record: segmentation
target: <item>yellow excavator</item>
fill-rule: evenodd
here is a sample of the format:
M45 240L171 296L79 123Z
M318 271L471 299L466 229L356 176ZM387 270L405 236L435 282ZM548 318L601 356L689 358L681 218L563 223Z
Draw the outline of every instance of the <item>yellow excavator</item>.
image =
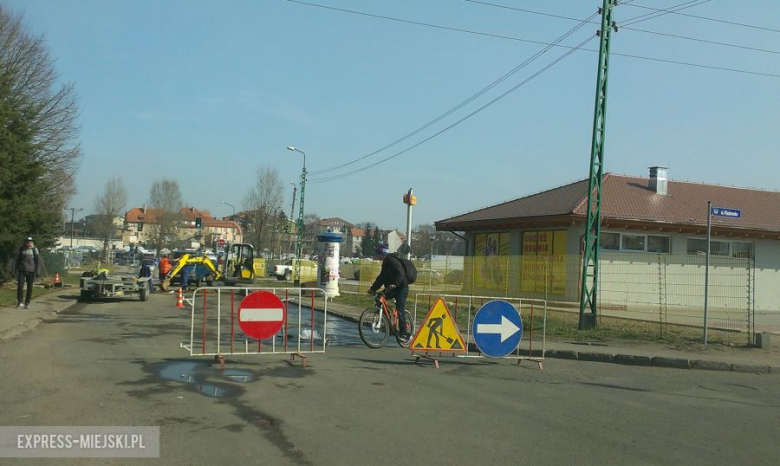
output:
M220 281L227 285L234 285L240 283L252 283L255 278L253 246L247 243L234 243L227 248L224 257L220 257L216 266L206 255L183 254L161 282L160 287L163 291L169 291L172 278L176 276L187 265L197 266L199 264L206 267L211 273L213 281Z

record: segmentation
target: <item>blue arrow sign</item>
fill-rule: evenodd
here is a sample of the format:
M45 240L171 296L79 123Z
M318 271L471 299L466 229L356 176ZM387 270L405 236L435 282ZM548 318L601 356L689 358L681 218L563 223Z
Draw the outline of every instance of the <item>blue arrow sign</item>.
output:
M733 218L741 218L741 209L734 209L715 207L711 207L711 215L718 216Z
M487 356L498 358L506 356L515 350L521 341L523 325L520 315L514 306L507 301L495 300L484 304L477 312L474 318L473 327L474 340L479 350Z

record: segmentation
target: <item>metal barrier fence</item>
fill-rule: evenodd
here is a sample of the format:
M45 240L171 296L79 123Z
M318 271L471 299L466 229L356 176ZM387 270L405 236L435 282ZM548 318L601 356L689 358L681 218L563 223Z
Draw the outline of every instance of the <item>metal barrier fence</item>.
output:
M701 255L615 252L602 251L599 267L599 309L601 322L633 321L643 324L653 324L660 335L672 329L703 329L704 323L705 257ZM577 313L579 308L582 262L580 255L517 256L498 255L485 257L466 257L458 261L440 261L441 267L426 261L417 262L418 280L411 287L412 292L473 296L498 296L502 298L539 299L549 303L550 310L559 313ZM754 258L713 256L710 264L708 315L707 327L712 330L710 338L727 343L747 344L753 342L756 303L764 307L773 299L764 288L764 295L756 296L757 273ZM364 261L353 266L359 273L358 292L367 289L379 272L382 263L375 261ZM758 276L765 282L771 277Z
M189 342L181 342L180 347L190 352L190 356L209 356L282 354L301 357L306 362L304 354L315 353L324 353L328 341L326 331L327 310L328 304L324 290L316 288L221 287L198 287L184 300L190 309L191 317L191 328ZM241 301L252 292L262 290L274 294L283 302L284 314L281 329L274 335L266 339L258 340L248 337L242 332L238 318Z
M467 296L455 294L425 293L415 293L414 308L415 329L417 330L437 298L442 298L450 310L466 343L466 349L465 353L456 357L477 358L484 357L473 344L474 320L474 315L485 303L495 300L507 301L515 307L520 315L523 323L523 337L512 355L505 356L504 359L515 359L519 365L524 360L528 360L538 363L541 370L546 348L547 302L543 300L519 298L510 298L498 296ZM418 306L425 310L421 315L418 311ZM538 345L535 350L534 344Z

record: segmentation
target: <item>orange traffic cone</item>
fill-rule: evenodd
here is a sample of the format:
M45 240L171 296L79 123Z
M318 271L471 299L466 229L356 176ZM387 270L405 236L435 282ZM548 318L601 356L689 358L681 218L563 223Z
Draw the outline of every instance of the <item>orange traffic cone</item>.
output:
M178 291L176 307L179 308L183 308L185 307L183 301L183 292L181 286Z
M61 280L60 282L59 272L55 273L55 276L53 284L54 287L61 287L62 285Z

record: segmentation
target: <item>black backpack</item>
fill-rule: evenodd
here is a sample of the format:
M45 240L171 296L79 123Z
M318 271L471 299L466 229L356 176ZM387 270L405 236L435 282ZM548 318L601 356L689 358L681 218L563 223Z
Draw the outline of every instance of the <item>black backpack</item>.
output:
M399 257L404 269L407 282L410 285L416 281L417 277L417 270L415 266L411 260L401 257Z

